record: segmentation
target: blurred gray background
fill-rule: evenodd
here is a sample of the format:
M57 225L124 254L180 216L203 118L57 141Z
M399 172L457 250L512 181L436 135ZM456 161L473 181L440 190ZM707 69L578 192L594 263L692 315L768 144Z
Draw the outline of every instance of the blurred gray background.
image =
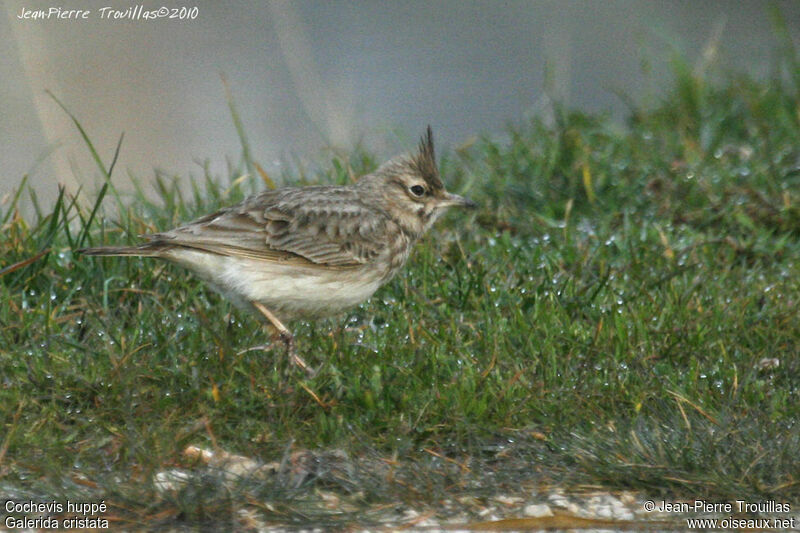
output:
M657 101L661 86L669 81L669 57L676 51L701 67L713 51L717 66L767 76L776 44L768 3L756 0L720 1L411 1L168 2L167 7L199 7L196 20L101 20L99 9L108 5L121 11L141 3L78 1L53 2L4 0L0 21L0 200L16 187L25 173L44 201L54 197L57 182L74 189L82 182L94 191L99 177L74 126L44 90L49 88L76 115L108 164L121 131L126 133L114 180L124 186L131 174L146 183L153 180L154 169L183 176L203 174L197 161L208 161L213 172L226 177L226 158L238 159L241 149L231 118L220 73L226 76L248 135L254 157L272 174L288 159L318 160L327 147L348 148L359 141L383 157L410 149L427 124L433 125L440 147L449 148L477 134L494 133L532 113L546 113L551 97L589 112L607 112L623 124L627 107L615 93L620 90L645 105ZM19 19L22 11L52 8L91 10L89 20ZM800 1L777 2L796 42L800 25ZM144 0L145 10L160 7Z

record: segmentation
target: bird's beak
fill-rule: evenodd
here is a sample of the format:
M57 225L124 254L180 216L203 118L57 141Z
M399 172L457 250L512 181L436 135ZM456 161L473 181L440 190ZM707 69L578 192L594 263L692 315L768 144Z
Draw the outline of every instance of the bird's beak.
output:
M438 207L449 207L454 206L458 207L475 208L477 207L477 204L468 198L456 194L450 193L445 193L445 197L438 202Z

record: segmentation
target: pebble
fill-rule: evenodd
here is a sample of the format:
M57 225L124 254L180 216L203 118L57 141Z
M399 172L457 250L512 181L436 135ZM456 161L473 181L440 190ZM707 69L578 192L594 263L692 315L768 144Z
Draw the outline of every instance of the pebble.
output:
M541 504L531 504L526 506L523 511L525 516L532 517L538 517L553 516L553 512L547 504L539 503Z

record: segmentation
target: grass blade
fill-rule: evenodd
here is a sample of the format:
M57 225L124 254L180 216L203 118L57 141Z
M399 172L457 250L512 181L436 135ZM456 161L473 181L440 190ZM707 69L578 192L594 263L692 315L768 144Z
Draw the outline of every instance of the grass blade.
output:
M103 199L109 187L109 183L105 183L101 188L89 217L84 224L83 229L79 238L77 248L82 248L85 240L87 238L90 227L99 209Z
M29 175L25 174L22 179L18 188L15 193L13 198L4 216L0 225L5 225L8 221L12 213L16 211L21 194L25 187L29 177Z
M122 132L118 141L112 160L111 164L109 165L108 174L109 179L110 179L119 156L123 139L124 139L124 132Z
M62 109L70 118L78 130L98 168L101 172L106 182L111 184L111 172L116 164L124 134L121 135L116 147L115 153L112 160L111 166L107 170L103 163L94 145L86 132L78 120L60 100L50 91L46 89L46 92ZM112 186L111 191L117 202L120 212L124 211L124 205L120 196L116 188Z
M255 173L253 162L251 156L249 144L240 116L238 112L228 83L225 74L220 74L225 90L226 97L233 122L242 147L242 155L249 175L254 177Z
M105 178L110 178L110 174L104 165L100 157L88 135L78 120L68 109L50 90L44 91L55 101L70 118L76 127L87 146L96 164Z
M8 266L0 270L0 277L25 267L35 262L45 255L51 250L45 249L39 252L33 256L29 258L24 260Z

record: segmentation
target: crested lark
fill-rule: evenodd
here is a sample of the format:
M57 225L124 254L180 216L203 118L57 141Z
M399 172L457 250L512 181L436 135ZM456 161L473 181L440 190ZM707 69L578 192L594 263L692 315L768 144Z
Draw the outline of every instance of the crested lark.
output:
M336 314L367 299L402 268L413 245L433 224L446 208L453 206L474 207L472 200L446 192L436 165L432 134L429 126L416 154L393 158L372 173L347 186L286 187L256 194L237 204L168 231L145 236L149 241L136 247L102 247L79 250L86 255L113 256L124 255L158 257L186 267L239 307L253 312L276 329L295 363L307 370L307 366L293 349L293 336L283 322L298 318L316 318Z

